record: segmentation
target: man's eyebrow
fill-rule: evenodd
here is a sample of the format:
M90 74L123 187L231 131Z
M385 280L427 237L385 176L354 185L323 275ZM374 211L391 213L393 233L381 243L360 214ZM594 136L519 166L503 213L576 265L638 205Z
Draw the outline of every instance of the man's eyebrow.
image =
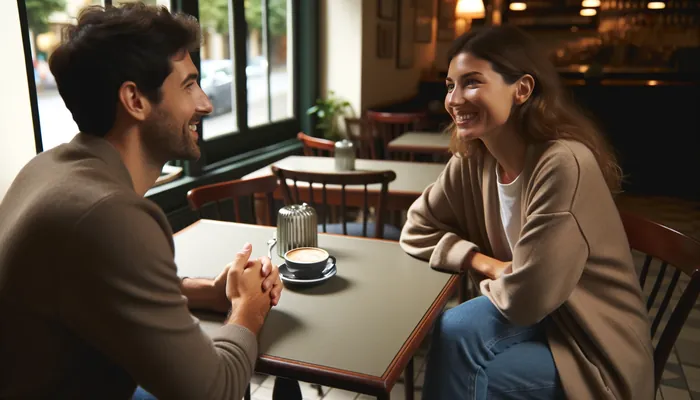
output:
M198 77L198 74L196 73L189 73L186 78L182 81L181 86L184 86L191 81L196 81Z

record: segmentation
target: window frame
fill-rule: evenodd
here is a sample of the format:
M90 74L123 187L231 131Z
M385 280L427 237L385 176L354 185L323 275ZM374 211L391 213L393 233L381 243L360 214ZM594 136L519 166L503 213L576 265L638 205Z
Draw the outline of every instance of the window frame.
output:
M241 159L242 155L295 137L297 132L303 130L312 133L314 118L302 111L314 104L318 90L318 8L317 0L304 1L298 0L290 0L291 26L292 43L291 88L293 117L253 127L248 127L248 105L245 69L247 62L246 46L247 26L243 1L229 0L229 12L234 21L234 31L231 38L235 43L233 47L233 58L235 65L236 99L237 129L205 141L202 134L203 124L199 124L199 143L202 150L202 157L197 161L173 160L171 164L183 167L186 176L195 177L211 172L225 164ZM33 77L34 73L25 0L17 0L25 52L25 58L34 130L36 153L41 153L44 149L40 121L37 87ZM171 0L170 8L172 12L184 12L199 19L199 0ZM267 5L269 0L261 0L264 6L263 21L265 41L269 36ZM199 70L201 64L200 51L191 53L193 61ZM268 117L272 112L270 91L272 89L268 83ZM113 6L114 0L103 0L104 7ZM270 49L266 44L266 52L269 60ZM270 68L267 72L269 82ZM302 32L302 25L307 31Z
M187 176L199 176L231 161L242 154L295 137L296 133L301 130L300 83L301 56L300 29L300 0L290 0L291 12L292 44L292 85L293 117L253 127L248 126L248 95L245 71L247 63L246 45L247 29L244 1L236 0L229 0L229 15L233 20L233 32L229 33L233 42L232 57L234 64L235 96L235 108L237 129L204 141L202 132L203 124L199 124L199 143L203 155L198 161L180 161L179 165L183 166ZM193 16L199 20L199 0L171 0L171 8L173 12L183 12ZM268 13L268 0L262 0L263 12L263 39L265 43L269 38ZM268 117L271 117L271 106L270 67L267 71L268 83L267 87ZM193 61L199 70L201 64L201 56L199 51L191 54ZM270 54L269 44L263 43L268 61Z

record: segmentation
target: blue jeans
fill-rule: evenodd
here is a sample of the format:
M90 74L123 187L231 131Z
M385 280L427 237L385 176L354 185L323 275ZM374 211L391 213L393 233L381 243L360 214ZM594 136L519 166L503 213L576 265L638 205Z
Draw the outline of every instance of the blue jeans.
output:
M156 400L156 398L140 386L137 386L137 387L132 397L132 400Z
M479 296L443 313L436 323L428 356L422 398L427 399L466 399L470 400L495 399L556 399L565 398L554 361L546 339L543 323L527 327L516 326L510 323L485 296Z

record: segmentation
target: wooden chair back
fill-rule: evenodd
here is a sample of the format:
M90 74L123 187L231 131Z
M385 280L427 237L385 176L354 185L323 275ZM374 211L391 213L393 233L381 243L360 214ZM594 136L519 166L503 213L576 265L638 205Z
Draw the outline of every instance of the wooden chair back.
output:
M656 265L660 265L648 296L646 306L652 320L651 335L655 338L662 321L666 322L654 350L655 387L658 388L667 360L686 320L694 307L700 291L700 242L668 227L625 210L620 211L631 248L644 254L645 258L639 275L640 285L644 291L647 279L651 277L650 270L657 268L653 264L656 259ZM675 304L670 311L670 316L665 317L673 299ZM676 289L680 294L676 302ZM657 299L658 294L662 294L661 299Z
M242 222L241 200L247 199L251 208L250 212L256 223L267 225L275 225L275 215L273 193L278 187L277 177L270 175L249 179L242 179L206 185L191 190L186 194L191 209L199 214L202 219L202 210L204 206L214 203L216 212L216 219L225 219L222 203L229 200L233 202L233 222ZM256 199L256 195L260 196L264 195L264 200Z
M343 234L347 235L347 208L348 186L362 186L362 230L363 236L367 237L367 227L369 219L369 198L368 185L380 184L381 186L375 205L375 238L383 238L388 188L389 183L397 179L394 171L373 171L332 173L297 171L280 168L272 165L273 172L279 179L284 199L287 205L300 203L306 201L317 210L319 220L323 227L323 232L327 232L327 222L329 215L329 194L340 197L340 215L342 219ZM320 186L321 197L314 193L314 185ZM299 182L306 183L300 190ZM328 185L336 186L329 190ZM340 193L336 194L339 185ZM316 206L320 202L320 207ZM291 185L288 180L292 181Z
M335 142L326 139L318 138L307 135L300 131L297 136L298 140L302 141L304 154L306 156L334 156Z
M389 142L406 132L413 131L420 131L427 120L427 112L395 113L371 111L366 112L367 117L372 134L379 138L382 144L383 156L386 160L391 158L388 149Z
M357 157L365 159L377 159L377 153L376 149L375 138L369 125L369 121L364 118L357 118L345 117L344 119L347 133L350 139L356 144L357 150Z

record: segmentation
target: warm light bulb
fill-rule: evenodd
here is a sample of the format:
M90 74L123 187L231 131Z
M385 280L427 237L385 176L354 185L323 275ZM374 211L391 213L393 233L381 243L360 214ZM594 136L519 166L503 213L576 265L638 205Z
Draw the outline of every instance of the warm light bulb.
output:
M514 3L510 3L509 8L510 10L515 11L521 11L526 10L527 6L526 3L522 2L512 2Z
M666 5L665 4L664 2L660 1L650 1L647 6L650 9L657 10L664 9Z
M599 7L601 3L600 0L583 0L582 3L582 7L587 8L594 8Z
M468 18L472 19L485 17L485 10L484 5L482 0L458 0L456 7L455 13L458 18Z
M585 9L580 10L580 15L583 16L595 16L597 13L598 12L594 9L587 8Z

